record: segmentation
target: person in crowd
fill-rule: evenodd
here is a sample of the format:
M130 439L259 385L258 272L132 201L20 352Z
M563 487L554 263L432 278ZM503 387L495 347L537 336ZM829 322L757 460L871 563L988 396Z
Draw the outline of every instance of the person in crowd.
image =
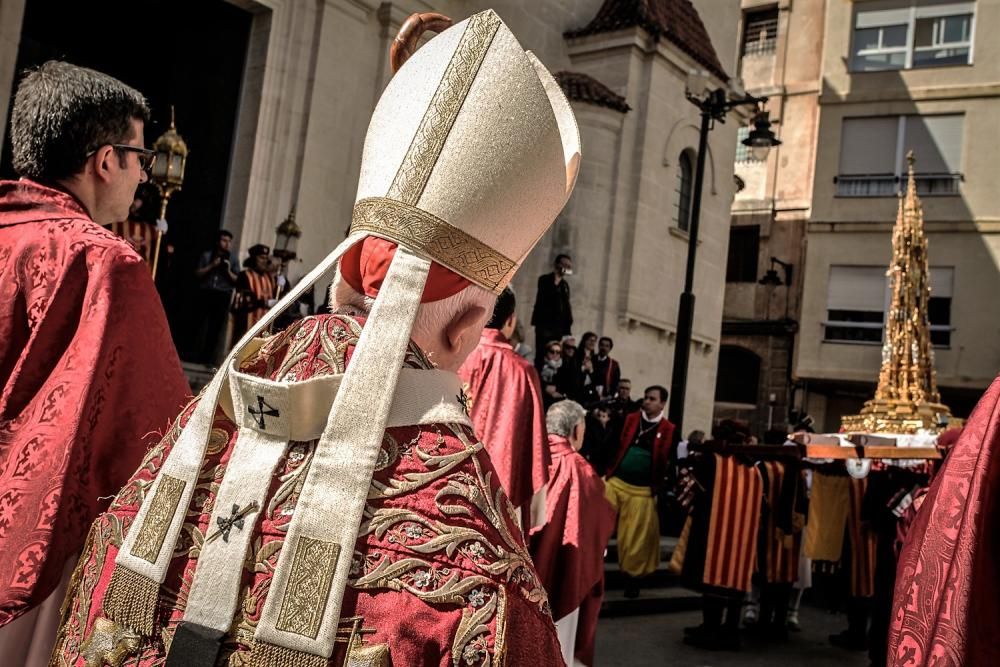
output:
M551 452L548 483L546 487L544 523L530 532L530 547L533 560L546 590L566 664L594 665L594 643L603 590L605 548L614 529L615 512L606 499L603 481L579 453L585 439L587 413L577 402L565 400L553 404L546 412L547 439Z
M573 319L570 294L570 285L565 279L572 274L572 260L568 254L558 254L555 260L553 272L538 277L536 295L530 323L535 329L536 351L535 366L540 370L544 362L544 346L551 340L559 340L562 336L571 334Z
M194 273L198 282L197 307L199 315L194 348L194 361L212 365L217 364L223 353L224 339L238 277L233 268L236 260L231 250L233 235L228 230L222 229L217 233L214 247L202 253Z
M573 398L588 408L601 399L597 391L597 382L595 369L597 334L590 332L585 332L580 340L578 359L579 375L577 385L577 393Z
M596 391L599 399L610 398L617 396L621 375L620 366L617 360L610 357L610 353L613 348L613 341L610 337L602 336L598 342L597 354L594 360L594 379L596 383Z
M154 154L143 146L143 127L150 114L142 94L108 75L64 62L50 61L25 74L15 92L9 133L17 181L0 181L0 329L0 557L0 653L4 665L48 664L65 589L91 521L107 507L108 498L126 481L152 443L149 436L165 428L190 393L147 265L129 244L101 226L126 219L138 186L146 180Z
M516 353L509 340L517 322L515 293L508 287L498 296L492 315L482 332L479 344L459 369L459 374L468 386L468 394L472 404L471 415L477 435L485 442L498 474L500 483L513 504L520 512L525 532L541 522L544 511L543 491L548 478L550 454L545 435L543 392L538 374L532 364Z
M699 445L703 443L705 438L705 433L701 430L692 430L686 439L679 442L677 448L676 457L679 462L689 457L691 445Z
M638 597L642 577L652 574L658 567L660 556L660 536L656 500L656 494L665 485L668 474L674 426L665 416L664 412L668 397L668 390L658 384L645 389L642 410L626 417L617 451L609 467L607 477L607 495L618 514L618 556L621 569L628 578L625 590L626 597Z
M608 402L612 417L619 425L623 423L625 416L640 410L642 401L638 400L632 400L631 392L632 386L631 380L627 378L622 378L619 382L618 391Z
M550 341L546 346L546 353L540 376L543 392L543 399L546 409L554 403L567 397L559 391L557 379L563 364L562 353L562 345L557 341Z
M603 476L606 471L609 457L617 450L618 437L621 433L616 428L611 416L611 409L605 404L599 404L587 413L587 429L583 447L579 453L591 464L597 473Z
M270 307L274 305L278 288L277 282L271 268L270 248L263 244L256 244L248 250L249 256L244 262L244 270L238 275L234 308L235 315L233 341L237 340L265 314Z
M578 361L576 340L572 335L562 337L560 342L562 351L561 355L562 361L560 368L556 376L556 389L559 394L567 398L577 396L580 378L580 369Z
M149 222L142 217L142 210L145 204L145 197L139 189L134 197L126 218L122 220L113 222L106 226L113 233L122 238L137 252L151 268L157 237L159 233L167 234L167 221Z

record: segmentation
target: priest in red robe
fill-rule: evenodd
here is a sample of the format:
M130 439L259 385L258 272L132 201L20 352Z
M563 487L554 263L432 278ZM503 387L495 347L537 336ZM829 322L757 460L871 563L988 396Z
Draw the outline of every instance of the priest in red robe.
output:
M556 630L513 509L469 417L457 370L476 346L496 300L525 257L565 204L575 181L580 148L575 118L554 77L522 47L494 12L484 10L429 41L393 76L374 112L366 139L350 235L239 340L222 367L92 527L92 545L80 561L66 604L55 656L59 665L127 664L148 667L214 667L217 663L312 667L438 665L562 665ZM304 318L270 339L256 339L286 308L336 266L331 314ZM416 47L421 25L451 23L439 15L413 15L405 23L391 59L394 66ZM526 204L510 222L509 209L484 203ZM483 113L502 101L509 114ZM475 141L483 136L503 137L510 142Z
M551 456L545 433L545 418L540 379L533 365L514 351L509 339L516 326L515 295L508 287L499 297L492 317L484 329L478 346L461 367L459 374L468 385L468 394L472 404L471 413L477 434L487 443L488 450L502 485L515 507L521 509L525 530L541 524L545 509L544 490L548 479Z
M1000 508L1000 379L995 380L982 397L933 482L907 535L899 560L889 635L888 665L895 667L982 667L1000 664L1000 581L1000 551L996 523Z
M45 607L57 611L63 595L57 591L67 565L83 548L87 527L140 462L157 431L164 430L189 393L158 296L145 263L126 242L99 226L126 217L136 186L146 180L142 128L148 112L142 95L109 76L61 62L49 62L25 77L17 90L12 117L13 163L22 180L0 182L0 580L0 653L10 665L49 657L30 637L44 633L37 607L51 596Z
M546 504L544 525L532 530L530 539L531 553L541 580L547 590L566 665L575 665L574 660L587 666L594 664L594 641L603 592L604 553L615 525L615 510L607 500L603 481L579 452L583 444L586 425L586 410L575 401L565 400L551 405L545 417L552 460L549 470L550 477L545 494Z

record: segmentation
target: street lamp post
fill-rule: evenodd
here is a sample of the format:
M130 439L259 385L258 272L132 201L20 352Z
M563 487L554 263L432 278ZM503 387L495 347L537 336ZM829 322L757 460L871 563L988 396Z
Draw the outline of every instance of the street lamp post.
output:
M680 297L677 320L677 326L668 418L675 425L677 433L682 433L695 301L693 286L704 175L708 136L716 121L724 124L726 114L737 106L754 105L757 111L753 120L754 127L742 143L750 148L755 159L766 159L768 150L781 143L770 129L771 122L762 108L768 98L749 95L735 99L729 99L724 89L711 90L703 99L692 91L687 92L688 100L700 109L701 121L688 235L688 253L686 267L684 289Z

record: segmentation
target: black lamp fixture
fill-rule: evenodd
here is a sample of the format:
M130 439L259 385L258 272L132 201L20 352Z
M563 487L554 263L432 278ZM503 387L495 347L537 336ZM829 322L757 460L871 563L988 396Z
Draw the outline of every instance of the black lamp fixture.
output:
M750 95L743 92L708 88L709 78L704 73L694 71L689 74L686 98L700 110L701 121L688 233L688 252L684 288L679 301L672 377L669 404L669 419L679 432L683 432L683 417L686 395L686 386L692 338L695 300L693 286L703 183L708 135L716 122L724 123L728 112L737 107L753 105L754 109L753 126L743 143L751 149L754 159L766 160L770 148L781 144L771 129L772 122L764 108L768 98Z
M758 284L766 286L774 287L791 284L792 268L792 264L784 262L777 258L772 256L770 259L770 268L766 271L764 276L759 279ZM784 283L775 269L775 265L782 267L785 276Z
M771 148L781 145L781 141L776 137L771 129L772 122L769 118L769 112L759 107L752 121L753 128L741 143L749 148L751 155L755 161L765 161Z

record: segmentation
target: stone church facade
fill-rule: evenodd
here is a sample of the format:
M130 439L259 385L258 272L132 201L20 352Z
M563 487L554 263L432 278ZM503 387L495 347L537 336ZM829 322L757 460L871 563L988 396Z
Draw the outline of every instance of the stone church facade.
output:
M690 71L706 71L710 87L723 87L735 70L740 4L706 0L408 0L400 2L369 0L214 0L229 3L252 15L221 217L215 225L235 231L242 256L251 244L274 242L275 228L294 206L303 235L300 245L301 262L291 269L293 279L315 264L343 238L350 221L368 117L390 76L387 50L401 23L414 11L440 11L458 21L484 8L493 8L560 80L578 116L585 157L576 190L562 216L529 257L514 282L527 339L534 341L529 322L537 276L550 270L555 254L566 251L574 258L573 293L575 335L591 330L615 339L614 355L639 391L648 384L670 385L678 302L682 287L688 242L682 197L688 196L699 121L697 109L684 98ZM697 300L685 421L686 427L707 429L711 426L722 317L731 204L736 190L732 170L739 119L734 116L711 131L703 197L695 290ZM27 0L0 0L0 91L13 91L22 18ZM9 100L0 107L5 132Z

